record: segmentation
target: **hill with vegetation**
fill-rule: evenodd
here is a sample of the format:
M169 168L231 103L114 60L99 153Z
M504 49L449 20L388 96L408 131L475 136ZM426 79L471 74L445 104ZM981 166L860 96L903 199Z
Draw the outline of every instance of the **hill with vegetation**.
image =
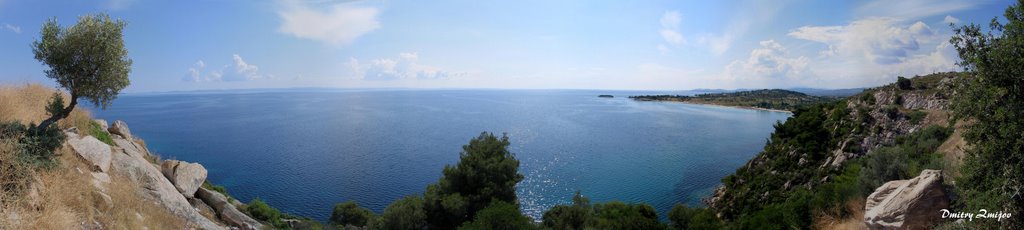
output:
M630 96L629 98L639 101L669 101L727 106L762 109L791 111L801 106L814 104L831 101L838 100L838 97L825 97L813 96L794 91L779 89L763 89L757 90L723 93L698 94L693 96L677 95L650 95Z

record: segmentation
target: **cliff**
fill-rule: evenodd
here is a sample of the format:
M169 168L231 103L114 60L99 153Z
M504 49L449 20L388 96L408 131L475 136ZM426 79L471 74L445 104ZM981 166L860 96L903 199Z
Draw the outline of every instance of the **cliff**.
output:
M723 184L704 202L723 219L741 224L762 221L776 211L791 211L796 220L786 222L792 227L806 227L814 225L825 228L830 228L846 219L856 226L863 214L864 200L873 190L888 180L907 179L919 173L924 168L955 169L963 152L963 142L955 126L951 127L949 120L949 98L954 96L953 85L961 75L957 73L942 73L912 78L912 88L902 88L894 84L868 89L861 93L839 101L798 108L786 122L774 125L776 129L762 151L733 174L723 179ZM906 159L878 166L881 160ZM944 170L948 174L957 170Z

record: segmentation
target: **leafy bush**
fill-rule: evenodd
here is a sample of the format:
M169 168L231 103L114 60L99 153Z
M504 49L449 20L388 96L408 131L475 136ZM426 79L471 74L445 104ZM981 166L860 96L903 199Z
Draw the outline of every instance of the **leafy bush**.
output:
M254 198L246 207L246 212L252 217L258 220L267 222L276 227L286 227L287 224L282 221L281 222L282 214L279 210L270 206L258 198Z
M400 200L394 202L387 206L380 218L378 229L394 230L415 229L422 229L426 227L426 214L423 209L424 202L421 196L408 196Z
M586 226L593 225L593 211L588 198L582 196L579 190L574 196L572 205L557 205L546 211L543 215L543 225L549 228L558 229L582 229Z
M870 105L874 104L876 103L876 99L873 93L869 92L865 92L861 95L860 100Z
M907 116L911 122L911 123L916 124L920 124L920 123L928 114L929 113L919 110L915 110L907 114Z
M653 207L646 204L628 204L617 201L611 201L611 202L595 204L593 208L595 220L594 228L599 229L667 229L667 227L660 222Z
M66 138L65 134L53 125L42 130L36 130L34 124L26 126L17 121L0 124L0 137L7 139L17 139L17 148L19 151L18 159L35 167L50 168L58 164L53 157L57 148L61 146Z
M900 76L899 76L896 83L897 83L898 88L902 90L908 90L913 89L911 80L907 78Z
M723 228L723 222L716 216L714 212L706 208L690 208L683 204L678 204L671 209L671 210L668 214L668 218L671 222L670 226L675 229L719 229Z
M331 223L339 226L351 226L362 227L366 226L369 221L374 218L374 214L370 210L359 206L355 201L349 201L341 203L335 205L330 220Z
M465 229L470 230L474 229L487 230L513 230L532 229L536 228L528 217L523 216L517 205L495 199L490 205L479 211L472 222L468 222L462 225L459 229Z

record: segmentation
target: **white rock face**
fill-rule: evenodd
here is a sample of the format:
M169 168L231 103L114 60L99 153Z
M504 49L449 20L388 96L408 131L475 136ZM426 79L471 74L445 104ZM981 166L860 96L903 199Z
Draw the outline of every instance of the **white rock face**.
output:
M130 140L134 139L133 138L129 129L127 125L124 121L120 120L117 120L113 122L113 124L108 128L108 132L112 134L116 134L120 135L126 139Z
M889 181L877 189L868 197L865 208L864 221L867 226L873 229L926 229L941 220L940 209L949 209L949 201L942 187L942 175L940 170L923 170L919 176L908 180Z
M211 229L224 229L224 227L218 225L200 214L196 209L191 206L187 200L163 174L152 164L139 155L134 155L127 153L127 148L122 148L121 151L113 154L113 163L111 166L113 172L117 173L121 173L140 186L139 191L144 198L154 201L159 205L163 207L173 214L185 220L192 228Z
M67 142L76 153L89 164L93 171L106 172L110 167L112 151L110 146L91 136L80 137L76 134L71 136L72 133L66 133L68 136Z
M232 204L228 200L225 196L217 192L205 189L206 188L199 188L195 195L213 208L223 222L232 226L242 229L262 229L262 225L257 221L241 212Z
M165 160L161 165L161 171L174 185L179 192L187 198L192 198L196 192L206 179L207 175L207 170L200 164L174 160Z

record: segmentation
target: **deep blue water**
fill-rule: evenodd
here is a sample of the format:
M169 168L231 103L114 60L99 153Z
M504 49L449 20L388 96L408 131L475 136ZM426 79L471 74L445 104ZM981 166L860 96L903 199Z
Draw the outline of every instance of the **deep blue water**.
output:
M524 212L537 219L551 206L570 202L574 191L580 190L594 201L644 202L653 205L663 217L676 202L696 205L725 177L760 151L772 130L772 124L789 116L785 113L663 102L635 102L624 97L642 92L612 92L617 98L609 99L595 97L610 92L574 90L288 90L284 91L237 91L173 94L121 95L108 110L92 109L94 116L112 121L119 119L127 122L133 133L145 139L150 149L166 158L202 163L209 171L209 181L225 186L232 195L245 202L257 197L284 211L326 221L335 203L352 200L379 213L391 202L404 196L422 193L425 187L439 178L444 165L456 163L462 146L482 132L509 133L512 150L521 162L520 171L526 178L516 187Z

